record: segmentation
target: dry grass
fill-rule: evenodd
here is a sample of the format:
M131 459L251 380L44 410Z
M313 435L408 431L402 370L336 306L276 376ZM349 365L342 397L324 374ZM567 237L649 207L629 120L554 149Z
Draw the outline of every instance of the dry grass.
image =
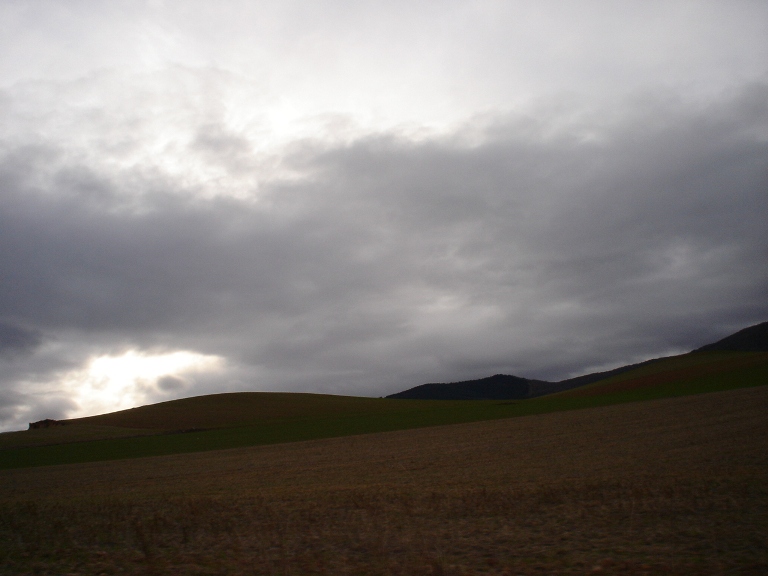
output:
M164 402L101 415L70 420L70 424L96 424L106 426L168 430L227 427L277 420L341 415L353 413L374 413L396 409L400 405L395 401L383 401L373 398L300 393L252 392L239 392L207 395Z
M203 453L0 472L0 563L8 574L432 574L768 574L768 386L718 393L495 421Z

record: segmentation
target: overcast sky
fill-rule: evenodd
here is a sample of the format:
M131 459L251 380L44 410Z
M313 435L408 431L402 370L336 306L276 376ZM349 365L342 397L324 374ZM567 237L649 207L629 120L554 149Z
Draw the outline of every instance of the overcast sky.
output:
M696 348L768 317L768 3L759 0L697 1L237 1L0 1L0 430L20 429L36 419L75 417L214 391L292 391L381 396L427 382L455 381L501 373L554 380Z

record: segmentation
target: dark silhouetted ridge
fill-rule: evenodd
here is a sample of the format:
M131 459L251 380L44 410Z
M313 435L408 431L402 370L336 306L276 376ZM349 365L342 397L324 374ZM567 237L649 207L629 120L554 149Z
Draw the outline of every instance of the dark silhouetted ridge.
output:
M694 352L729 351L758 352L768 351L768 322L764 322L759 324L746 328L735 333L714 343L703 346L693 351Z
M599 381L663 359L654 359L601 372L592 373L556 382L528 379L510 375L499 374L481 379L449 383L435 383L425 384L387 396L387 398L402 399L447 400L511 400L532 398L565 391ZM731 352L768 352L768 322L764 322L739 331L717 342L698 348L692 352L726 351Z
M576 387L583 386L638 367L657 360L653 359L642 363L625 366L607 371L589 374L556 382L528 379L511 375L497 374L493 376L475 380L471 380L452 383L434 383L424 384L386 397L400 399L447 400L511 400L531 398L568 390Z
M495 400L522 399L528 397L529 391L529 380L512 375L496 374L496 375L480 379L443 384L437 383L424 384L386 397L388 398L405 399L460 400Z

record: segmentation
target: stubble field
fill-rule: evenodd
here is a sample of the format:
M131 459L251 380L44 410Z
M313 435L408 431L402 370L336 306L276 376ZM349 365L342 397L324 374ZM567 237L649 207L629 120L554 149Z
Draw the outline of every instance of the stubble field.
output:
M5 574L337 574L422 575L519 574L768 574L768 386L475 423L171 456L0 471L0 566Z

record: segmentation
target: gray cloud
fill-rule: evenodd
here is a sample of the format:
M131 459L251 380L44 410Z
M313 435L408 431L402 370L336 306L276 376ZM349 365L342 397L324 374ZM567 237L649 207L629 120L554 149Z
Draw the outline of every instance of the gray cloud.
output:
M25 428L28 423L47 418L57 419L64 418L79 407L63 393L36 396L3 387L0 391L0 424L17 429Z
M41 337L39 333L16 326L8 323L0 322L0 355L10 353L30 351L37 347L41 341Z
M234 346L248 361L286 366L340 356L387 356L407 349L448 356L490 349L506 362L533 334L550 348L573 339L575 347L612 317L611 328L599 328L599 338L614 341L618 333L670 332L656 348L701 344L687 330L674 329L683 317L703 319L722 309L748 320L763 311L764 270L757 264L767 245L764 230L766 175L766 87L758 84L734 100L695 111L646 102L646 109L630 109L591 140L580 135L591 126L568 126L559 133L534 134L512 121L498 120L490 126L492 137L478 145L463 145L460 137L415 142L393 135L371 136L341 147L308 141L284 160L303 179L265 182L258 201L189 198L177 181L121 172L109 174L89 166L49 163L63 152L36 148L9 149L0 164L3 187L0 235L4 280L0 294L0 317L39 329L113 333L144 343L175 339L220 352ZM135 188L131 196L123 194L126 180Z
M157 385L160 390L164 392L173 392L177 391L182 390L188 386L187 382L183 379L173 376L164 376L158 380Z
M427 381L458 380L504 371L530 377L561 378L593 368L691 349L768 316L765 218L768 210L768 86L756 83L721 101L698 105L653 96L578 115L545 116L547 121L488 114L448 135L413 140L394 131L368 135L340 144L310 139L287 147L278 167L243 197L220 196L173 174L81 156L54 141L32 144L6 139L0 157L0 322L0 344L35 353L8 359L1 385L6 426L33 416L56 417L76 408L61 389L54 405L43 404L29 385L84 362L90 355L133 347L157 351L185 349L226 357L230 371L216 377L195 377L185 389L174 375L158 381L160 393L204 393L229 389L302 390L379 396ZM263 165L245 138L205 117L186 146L218 166L228 158L245 179L258 179Z

